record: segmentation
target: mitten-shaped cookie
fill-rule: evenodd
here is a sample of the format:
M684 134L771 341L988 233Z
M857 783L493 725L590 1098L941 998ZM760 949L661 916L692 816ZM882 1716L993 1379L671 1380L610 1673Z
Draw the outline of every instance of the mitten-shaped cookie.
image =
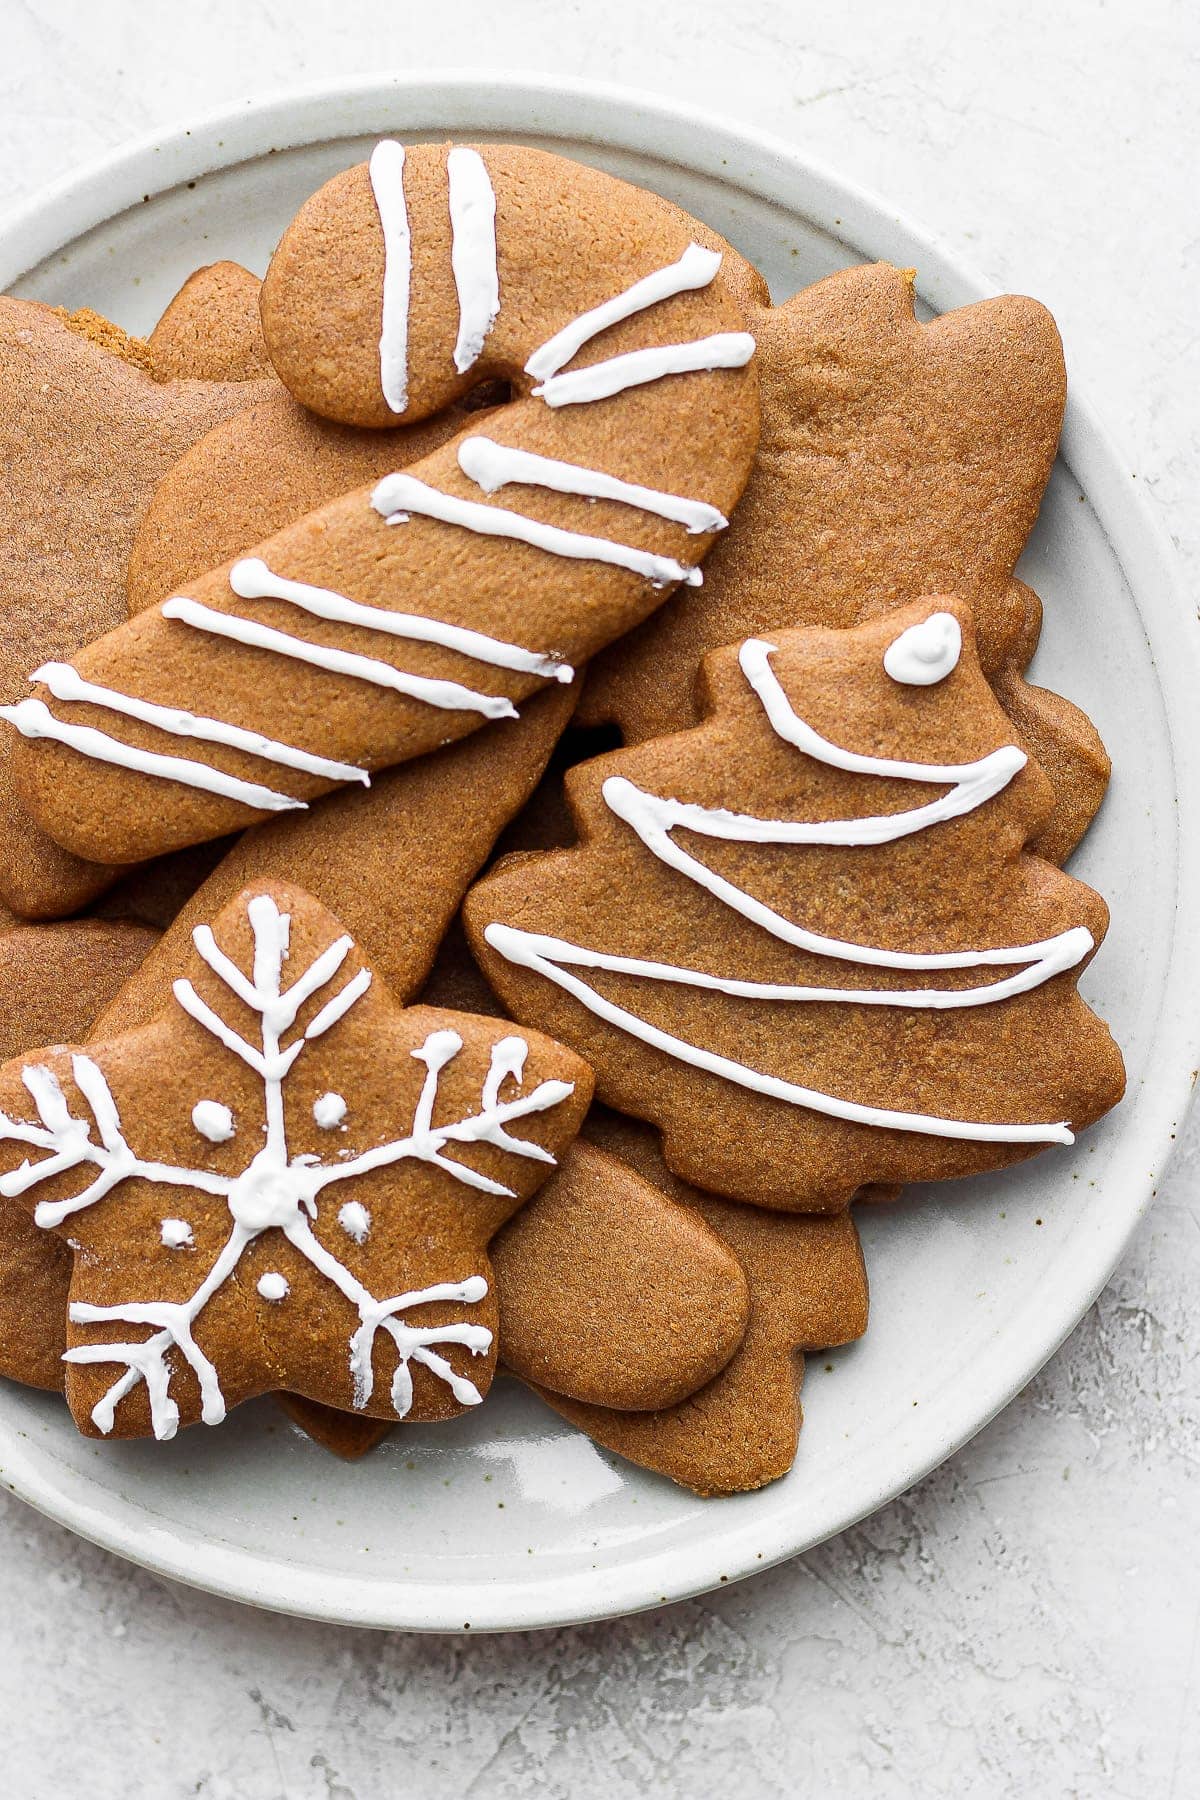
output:
M588 1115L587 1136L697 1217L736 1257L746 1277L749 1305L746 1335L728 1363L711 1381L678 1404L629 1412L589 1403L542 1385L536 1389L547 1403L600 1444L705 1496L756 1489L786 1474L795 1459L802 1419L800 1400L805 1351L830 1348L860 1338L867 1326L868 1289L858 1236L849 1214L825 1217L775 1213L714 1198L673 1177L663 1163L653 1131L598 1106ZM590 1146L577 1144L568 1155L577 1156Z
M511 857L470 893L464 911L473 949L512 1017L536 1020L589 1058L602 1099L661 1128L667 1164L690 1182L734 1198L798 1211L838 1210L865 1184L940 1179L1008 1163L1063 1143L1120 1099L1124 1070L1108 1031L1078 996L1076 982L1106 930L1107 910L1096 894L1025 851L1052 803L1048 782L1018 746L978 664L969 607L953 599L927 599L849 630L785 632L718 652L707 663L709 717L699 728L586 763L567 778L581 844L565 852Z

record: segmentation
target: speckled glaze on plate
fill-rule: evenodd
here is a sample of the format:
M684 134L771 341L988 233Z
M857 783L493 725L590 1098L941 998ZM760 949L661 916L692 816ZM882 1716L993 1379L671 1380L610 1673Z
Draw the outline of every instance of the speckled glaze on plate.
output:
M220 1431L190 1430L172 1444L98 1444L80 1437L54 1398L0 1383L0 1475L11 1490L79 1533L158 1572L252 1604L350 1624L448 1631L536 1627L606 1617L690 1595L763 1568L844 1528L913 1483L970 1437L1028 1381L1074 1326L1112 1271L1162 1177L1200 1060L1196 937L1185 926L1199 915L1200 742L1192 724L1200 674L1198 631L1163 535L1136 498L1124 465L1074 396L1043 514L1020 569L1046 602L1046 627L1033 675L1076 701L1096 720L1117 764L1111 794L1072 867L1110 900L1113 930L1082 989L1116 1031L1131 1070L1127 1101L1074 1149L942 1193L918 1190L861 1220L873 1290L873 1323L863 1344L810 1360L800 1454L790 1476L758 1494L705 1503L600 1451L509 1382L477 1413L446 1427L401 1429L365 1463L346 1467L315 1448L266 1401L239 1410ZM0 289L104 312L134 332L146 329L195 265L228 255L261 272L283 225L306 195L386 133L408 140L514 138L589 160L673 198L729 237L767 273L777 298L849 262L880 257L917 268L921 303L936 312L984 297L989 290L893 210L812 165L790 147L641 94L538 77L451 73L363 82L244 107L125 151L43 194L0 227Z

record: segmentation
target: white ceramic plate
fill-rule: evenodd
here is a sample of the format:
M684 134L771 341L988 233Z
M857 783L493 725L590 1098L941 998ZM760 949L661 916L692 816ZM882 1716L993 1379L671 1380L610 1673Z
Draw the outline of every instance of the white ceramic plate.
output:
M219 1433L193 1429L171 1445L99 1445L78 1436L55 1399L0 1383L0 1461L7 1486L67 1526L164 1574L255 1604L333 1620L427 1631L527 1627L609 1616L691 1594L762 1568L836 1532L903 1490L961 1445L1021 1388L1070 1331L1110 1274L1159 1181L1189 1095L1198 1055L1196 942L1185 930L1199 916L1196 628L1163 538L1133 496L1128 473L1073 398L1058 466L1022 571L1045 600L1046 626L1035 675L1085 707L1110 745L1117 771L1104 811L1072 866L1109 898L1114 928L1083 987L1114 1028L1129 1061L1130 1096L1072 1152L1051 1152L1014 1173L908 1197L861 1220L874 1293L871 1329L862 1345L811 1361L800 1455L791 1476L758 1494L705 1503L598 1450L512 1384L503 1384L479 1413L448 1427L403 1429L360 1466L339 1465L286 1425L268 1402L241 1409ZM262 271L282 226L308 194L380 137L526 140L593 162L675 199L730 238L767 273L778 299L840 266L875 257L917 267L921 300L936 312L983 297L988 290L914 227L782 145L640 95L534 78L458 75L387 79L245 108L126 152L40 197L0 230L0 287L68 306L91 305L134 331L145 330L196 264L229 256Z

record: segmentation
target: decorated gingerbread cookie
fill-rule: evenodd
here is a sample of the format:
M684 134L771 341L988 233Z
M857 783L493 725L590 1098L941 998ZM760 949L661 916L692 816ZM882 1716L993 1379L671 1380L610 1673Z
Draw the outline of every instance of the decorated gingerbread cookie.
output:
M700 583L703 556L743 491L759 430L753 344L722 271L722 253L690 241L684 218L605 176L528 150L453 151L382 146L372 165L321 190L284 237L263 290L263 322L273 360L297 399L352 424L414 423L451 405L483 376L510 379L522 393L486 431L469 431L411 468L329 503L128 622L66 663L42 664L31 697L5 714L26 740L16 755L23 799L44 829L77 855L129 862L287 810L501 717L646 616L678 582ZM484 326L474 311L484 274L502 298ZM336 379L317 348L331 328L337 333ZM329 231L348 246L330 285ZM373 405L356 402L362 369L370 369ZM460 179L469 182L471 204L454 199ZM201 754L177 755L180 736Z
M156 946L153 935L134 930L139 952L128 956L124 983L105 979L103 959L88 980L72 958L77 985L70 999L61 979L39 983L13 969L9 991L13 1005L9 1054L47 1042L124 1035L144 1026L169 1004L180 961L189 954L192 930L219 914L246 886L265 879L299 883L339 913L397 999L415 999L462 895L503 825L532 791L573 702L572 693L557 689L535 699L499 754L485 732L383 778L368 793L340 796L311 812L287 817L244 834L189 898L176 887L179 866L149 865L130 878L130 892L114 889L107 903L143 918L169 916L170 928ZM22 1208L0 1207L0 1369L11 1377L38 1385L61 1386L70 1261L57 1235L36 1230ZM40 934L80 930L73 925L33 928ZM32 1291L40 1297L32 1312L24 1297ZM355 1416L349 1423L361 1433L365 1422ZM453 816L456 829L447 837L446 818Z
M1045 308L1024 297L1003 296L919 324L915 316L913 274L882 263L842 270L779 306L750 313L762 389L762 435L755 469L739 508L736 533L717 546L706 564L703 589L680 591L655 617L596 660L580 717L616 720L627 743L679 729L698 718L696 679L702 655L723 644L800 625L847 626L928 593L957 592L974 607L982 663L1028 747L1054 780L1057 805L1038 849L1058 861L1082 834L1103 796L1109 763L1093 727L1076 708L1020 679L1037 641L1038 601L1012 574L1035 519L1056 450L1066 393L1059 333Z
M1075 984L1105 932L1107 913L1098 896L1025 851L1052 804L1048 781L1020 748L979 667L969 607L953 599L926 599L851 629L787 632L715 653L705 665L710 716L694 730L600 758L567 777L581 843L567 852L509 858L469 894L464 910L473 949L511 1015L536 1020L589 1058L602 1099L661 1128L668 1165L687 1180L733 1198L799 1211L840 1210L864 1184L940 1179L1009 1163L1072 1138L1121 1098L1123 1065L1107 1030L1078 997Z
M150 335L146 345L151 367L158 380L187 379L219 382L270 379L274 373L261 332L259 316L259 279L238 263L223 261L196 269L173 298Z
M255 384L154 380L146 368L146 350L92 313L63 318L48 307L0 296L0 436L5 478L0 494L0 534L5 546L0 586L0 698L14 704L29 694L27 675L43 662L67 657L123 618L126 566L141 514L162 475L194 441L255 398ZM57 917L73 911L106 886L113 874L66 853L26 818L12 789L6 741L0 756L0 897L21 917Z
M386 1417L443 1418L483 1398L494 1360L495 1308L484 1247L499 1225L537 1188L577 1128L591 1094L587 1066L537 1033L515 1035L490 1021L428 1009L401 1009L329 913L298 890L263 884L240 895L209 927L198 928L166 1011L145 1028L77 1050L57 1049L8 1063L0 1079L0 1194L29 1208L39 1229L59 1231L75 1250L69 1310L67 1399L82 1430L170 1438L180 1423L218 1423L238 1401L282 1384L335 1404Z
M851 1216L787 1215L716 1199L674 1178L664 1165L651 1130L597 1107L586 1124L589 1137L644 1180L654 1183L679 1206L690 1209L727 1246L745 1273L749 1303L746 1331L737 1350L712 1380L680 1402L647 1410L622 1410L586 1402L545 1384L536 1388L546 1402L602 1446L706 1496L753 1490L785 1475L794 1462L802 1418L800 1394L804 1373L804 1352L850 1343L867 1330L868 1280ZM578 1144L569 1155L576 1156L590 1147Z

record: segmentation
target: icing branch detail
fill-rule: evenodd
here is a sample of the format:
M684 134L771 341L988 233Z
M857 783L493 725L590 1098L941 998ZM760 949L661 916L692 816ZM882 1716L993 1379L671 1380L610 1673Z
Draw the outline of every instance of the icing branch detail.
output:
M444 1123L436 1120L440 1073L459 1055L464 1043L454 1030L433 1031L412 1054L427 1071L406 1133L331 1164L289 1152L284 1104L285 1080L306 1046L333 1028L360 1000L372 981L366 968L335 987L353 943L345 935L329 945L285 988L281 979L289 948L290 920L269 895L257 894L247 904L254 945L249 975L222 951L207 925L193 932L195 950L214 975L258 1020L257 1042L226 1022L185 978L174 983L174 999L185 1012L255 1073L263 1082L265 1127L262 1146L236 1176L141 1158L126 1140L113 1094L96 1060L77 1052L71 1073L92 1117L75 1116L55 1074L43 1064L28 1064L22 1077L37 1113L37 1123L0 1116L0 1136L47 1153L0 1178L0 1194L12 1198L71 1170L96 1171L73 1197L39 1203L33 1216L40 1227L53 1228L133 1179L192 1189L223 1199L230 1215L230 1233L186 1301L134 1300L102 1306L72 1301L69 1315L77 1323L151 1327L150 1335L132 1342L124 1337L72 1347L64 1355L73 1364L120 1364L125 1369L92 1409L98 1431L111 1432L118 1404L141 1382L146 1385L155 1437L171 1438L179 1425L179 1408L170 1390L177 1357L192 1370L199 1386L203 1421L216 1425L226 1413L218 1372L194 1335L208 1302L238 1267L246 1249L266 1232L276 1229L311 1266L343 1295L358 1317L348 1342L356 1407L366 1406L373 1388L373 1346L382 1331L396 1351L390 1401L398 1418L413 1404L412 1363L426 1367L464 1406L479 1403L479 1392L439 1351L452 1344L481 1355L492 1345L489 1329L467 1321L424 1327L403 1317L433 1303L477 1304L489 1290L478 1274L390 1296L376 1296L321 1242L313 1230L324 1191L383 1167L419 1160L476 1191L509 1196L513 1191L449 1152L483 1142L514 1155L553 1163L550 1152L511 1133L516 1121L558 1106L573 1090L571 1083L550 1079L508 1101L499 1099L505 1081L521 1082L526 1055L525 1041L506 1037L493 1046L477 1112ZM285 1042L303 1006L329 993L300 1036ZM282 1303L290 1290L276 1279L266 1297Z
M944 952L908 952L833 938L789 918L711 868L674 840L677 828L725 843L874 846L908 837L979 809L1010 784L1028 760L1016 746L1004 746L970 764L925 764L853 752L822 737L797 714L770 666L773 645L749 639L740 649L739 664L777 736L817 762L853 774L947 787L939 797L911 810L854 819L795 821L765 819L648 794L623 777L609 777L602 786L604 803L656 857L770 936L806 953L867 967L917 972L993 968L1013 970L1000 979L970 987L846 988L743 980L649 959L616 955L493 921L484 930L486 942L509 961L550 979L599 1017L668 1055L760 1093L831 1116L876 1126L981 1142L1073 1142L1073 1135L1064 1121L1020 1124L957 1120L860 1104L792 1083L687 1042L601 995L570 969L589 969L718 992L737 998L787 1003L826 1003L947 1011L993 1005L1030 991L1083 962L1095 945L1090 930L1078 925L1037 943ZM942 652L943 678L957 663L957 647L952 657ZM948 646L950 636L938 627L939 642Z

